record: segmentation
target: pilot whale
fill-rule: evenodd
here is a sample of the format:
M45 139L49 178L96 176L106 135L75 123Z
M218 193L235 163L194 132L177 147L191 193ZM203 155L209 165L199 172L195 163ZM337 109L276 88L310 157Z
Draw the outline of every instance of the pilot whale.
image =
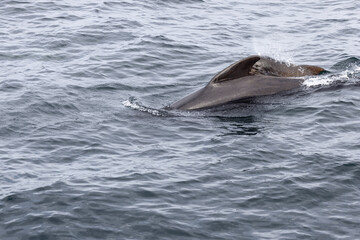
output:
M214 76L206 86L201 89L170 105L169 109L192 110L209 108L234 102L240 102L249 98L272 95L279 93L288 91L299 88L304 80L300 77L312 75L318 75L327 71L319 66L303 65L297 65L281 62L271 58L254 55L237 61Z

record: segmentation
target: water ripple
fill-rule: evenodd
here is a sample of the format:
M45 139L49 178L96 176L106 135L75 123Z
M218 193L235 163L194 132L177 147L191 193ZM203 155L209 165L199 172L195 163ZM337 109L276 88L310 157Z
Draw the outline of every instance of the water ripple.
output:
M318 3L311 1L237 1L223 2L210 0L102 1L89 0L75 1L30 1L4 0L0 6L0 165L0 239L293 239L359 239L359 138L358 134L360 101L359 88L359 27L357 1L328 0ZM192 112L166 110L166 106L203 86L219 71L239 59L257 53L297 64L319 65L331 72L306 79L301 89L287 94L256 99L251 102Z

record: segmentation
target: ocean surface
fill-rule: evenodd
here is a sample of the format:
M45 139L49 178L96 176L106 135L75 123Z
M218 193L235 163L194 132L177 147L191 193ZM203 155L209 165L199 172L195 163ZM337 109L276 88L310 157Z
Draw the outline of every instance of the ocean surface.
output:
M360 239L360 0L297 1L293 0L218 1L214 0L61 0L2 0L0 6L0 240L75 239L283 239ZM233 62L253 54L268 56L288 63L317 65L331 71L326 75L307 77L302 87L294 93L260 98L248 103L234 104L201 111L163 110L171 103L204 86L214 75Z

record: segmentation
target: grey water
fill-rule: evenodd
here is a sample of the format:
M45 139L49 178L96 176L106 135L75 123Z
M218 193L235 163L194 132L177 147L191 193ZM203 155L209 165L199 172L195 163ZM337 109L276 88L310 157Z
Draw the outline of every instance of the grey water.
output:
M269 239L360 239L360 20L358 0L287 1L145 0L75 0L2 0L0 4L0 239ZM307 77L301 89L295 93L261 98L249 103L236 104L200 111L166 111L164 107L205 85L218 72L233 62L253 54L259 54L291 63L317 65L329 70L329 74L313 77Z

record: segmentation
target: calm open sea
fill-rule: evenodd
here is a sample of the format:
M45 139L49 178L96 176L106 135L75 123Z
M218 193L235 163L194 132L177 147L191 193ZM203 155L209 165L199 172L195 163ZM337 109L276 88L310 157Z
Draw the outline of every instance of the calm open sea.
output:
M206 0L16 0L2 0L0 6L0 239L60 239L180 239L360 239L360 1L356 0L285 0L226 1ZM233 62L253 54L261 54L292 63L318 65L332 72L327 75L307 78L302 89L293 94L261 98L252 103L231 105L203 111L167 111L162 108L202 87L218 72Z

